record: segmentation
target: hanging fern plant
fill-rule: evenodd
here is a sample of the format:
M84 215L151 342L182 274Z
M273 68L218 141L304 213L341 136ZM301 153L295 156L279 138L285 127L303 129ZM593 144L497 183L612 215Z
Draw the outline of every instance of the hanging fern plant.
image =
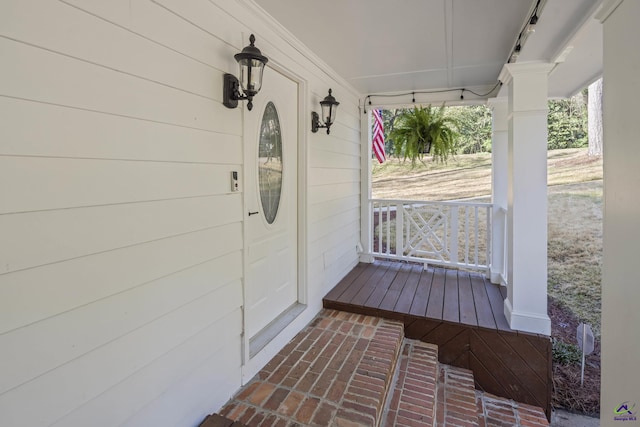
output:
M394 151L398 157L411 160L414 165L418 159L422 160L425 154L431 155L434 160L446 162L447 158L456 153L458 136L456 129L457 125L455 119L445 116L445 109L444 105L438 108L430 107L416 107L406 110L397 118L395 127L388 136L393 141Z

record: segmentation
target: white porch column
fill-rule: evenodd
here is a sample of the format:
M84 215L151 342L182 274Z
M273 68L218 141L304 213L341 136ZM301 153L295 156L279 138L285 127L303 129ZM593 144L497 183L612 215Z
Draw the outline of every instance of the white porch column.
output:
M371 159L372 153L371 136L371 111L367 110L361 117L360 123L361 137L361 184L360 188L361 194L361 222L360 229L361 237L360 241L362 248L359 248L360 252L360 262L372 263L375 259L371 254L372 250L373 238L372 230L373 226L371 214L369 206L369 200L371 196L372 187L371 172Z
M506 226L508 171L508 102L507 97L488 99L488 105L492 111L492 202L493 206L492 217L492 236L490 280L495 284L506 284L505 269L505 230Z
M547 104L547 81L552 65L544 63L505 64L499 80L508 85L508 143L507 228L507 271L508 295L504 305L505 315L512 329L534 333L550 335L551 326L547 311Z
M640 358L640 294L638 260L640 237L640 198L637 193L640 180L640 144L637 103L640 96L640 51L637 46L640 35L638 23L640 16L640 0L616 0L606 1L598 17L603 22L603 126L604 130L603 153L604 187L602 298L602 343L601 426L640 426L640 386L638 382L638 362Z

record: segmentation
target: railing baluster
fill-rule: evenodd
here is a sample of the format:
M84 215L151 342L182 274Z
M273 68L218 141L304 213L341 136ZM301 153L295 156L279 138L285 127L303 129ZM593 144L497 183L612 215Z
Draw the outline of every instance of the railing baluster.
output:
M382 253L382 204L383 203L379 202L375 205L375 210L377 215L378 221L377 240L378 238L378 253Z
M403 250L402 254L404 254L404 250L409 249L410 254L412 249L411 246L412 236L411 217L414 213L414 208L415 208L413 204L409 204L407 207L407 221L405 221L403 216L404 229L403 233L404 237Z
M474 264L478 266L479 260L478 261L479 255L479 223L478 208L476 205L474 208L474 232L475 236L474 245L475 252L474 253Z
M403 222L404 214L404 207L402 203L396 203L395 207L396 209L396 249L395 254L401 256L404 254L404 245L403 241L404 235L404 226Z
M486 252L485 256L486 274L490 276L491 258L491 250L490 237L486 237ZM492 236L492 226L491 215L492 209L488 207L485 208L486 226L486 236Z
M489 271L491 260L491 221L492 203L458 202L438 202L371 199L372 218L377 219L378 229L373 235L378 239L378 244L374 246L372 255L392 259L407 260L436 265L462 267ZM481 259L480 243L486 244L485 259ZM484 227L480 225L482 212L484 212L486 223ZM391 226L395 228L396 235L392 237ZM395 250L391 250L391 245L395 245ZM392 220L392 213L395 209L395 214ZM464 242L458 242L461 237ZM463 216L459 214L463 209Z
M383 232L383 223L382 219L383 213L383 206L382 202L379 202L376 209L377 210L378 220L378 252L382 254Z
M383 236L386 240L385 239L386 244L384 247L384 253L389 254L389 244L390 244L388 236L389 236L391 223L390 224L389 209L389 205L388 203L384 205L384 207L385 227L383 230L385 234Z
M508 219L506 218L507 214L506 210L502 209L501 211L505 217L504 224L503 257L503 271L502 273L505 284L508 284L508 237L507 239L508 233Z
M451 221L450 250L450 259L451 263L456 264L458 263L459 231L459 214L457 206L452 206L449 211L451 216Z

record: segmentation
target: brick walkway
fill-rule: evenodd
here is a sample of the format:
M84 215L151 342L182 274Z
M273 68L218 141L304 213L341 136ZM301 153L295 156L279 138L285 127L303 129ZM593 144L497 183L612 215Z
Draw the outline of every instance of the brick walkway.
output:
M541 409L478 392L474 388L473 374L467 370L437 364L437 346L404 338L403 323L332 310L324 310L266 365L264 369L215 415L204 420L200 427L260 427L329 426L348 427L365 426L448 427L540 427L549 425Z
M273 359L236 397L233 401L222 409L221 415L248 425L273 426L295 425L328 426L378 425L385 397L394 373L397 356L403 337L403 324L372 317L328 310L323 312Z

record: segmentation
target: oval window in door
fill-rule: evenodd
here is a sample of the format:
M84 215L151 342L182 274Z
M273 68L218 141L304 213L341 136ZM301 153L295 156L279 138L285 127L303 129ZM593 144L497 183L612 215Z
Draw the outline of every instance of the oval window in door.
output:
M283 169L281 128L276 108L272 102L268 102L263 113L259 136L260 140L258 146L258 181L260 198L265 218L268 223L272 224L275 220L280 202L283 178L282 180Z

